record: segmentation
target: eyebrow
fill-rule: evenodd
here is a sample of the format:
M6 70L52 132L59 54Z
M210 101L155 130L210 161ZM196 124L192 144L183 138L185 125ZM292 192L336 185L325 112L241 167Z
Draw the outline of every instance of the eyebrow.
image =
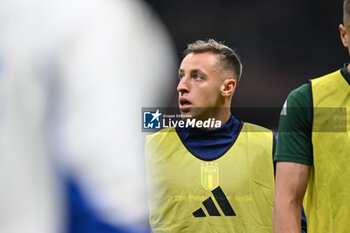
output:
M199 69L194 69L189 71L192 73L193 72L199 72L204 73L204 71L202 71ZM179 73L184 72L184 70L183 69L179 69L178 72Z

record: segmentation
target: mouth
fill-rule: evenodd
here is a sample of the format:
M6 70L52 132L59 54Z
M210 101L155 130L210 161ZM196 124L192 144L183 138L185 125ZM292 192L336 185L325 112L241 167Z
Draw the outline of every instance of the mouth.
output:
M179 105L180 111L184 112L189 111L192 105L190 101L189 101L185 98L180 98L179 101Z

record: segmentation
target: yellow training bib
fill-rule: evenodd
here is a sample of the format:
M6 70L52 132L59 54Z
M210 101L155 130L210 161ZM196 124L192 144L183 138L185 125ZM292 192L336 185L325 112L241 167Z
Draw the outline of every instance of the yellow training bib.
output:
M306 198L305 198L308 233L346 233L350 232L350 187L349 183L350 177L350 138L349 134L350 118L350 86L339 71L337 71L320 78L315 79L311 81L313 102L313 129L312 133L313 155L313 167L310 174Z
M146 146L147 177L149 192L150 224L153 232L160 233L171 233L184 232L193 233L197 232L204 233L224 233L228 232L253 233L272 233L272 215L274 184L274 176L272 152L273 148L273 133L266 129L249 123L244 123L241 131L236 141L224 155L217 159L210 161L205 161L196 157L185 148L174 128L166 129L147 137Z

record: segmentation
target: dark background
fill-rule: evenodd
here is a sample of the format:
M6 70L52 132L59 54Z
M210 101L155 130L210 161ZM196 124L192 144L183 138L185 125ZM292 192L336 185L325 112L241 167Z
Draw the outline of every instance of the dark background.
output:
M342 67L344 63L348 61L348 51L342 46L339 34L339 25L342 21L342 0L269 0L265 1L251 0L203 0L199 1L171 0L147 0L161 18L171 36L177 52L179 64L187 44L199 39L213 38L226 44L237 51L243 63L243 74L233 99L232 109L244 109L251 117L242 115L242 120L258 123L276 130L278 124L279 112L287 96L290 91L307 82L308 79L318 77L336 70ZM177 74L174 74L174 90L168 102L172 106L177 106L177 94L175 89L177 82Z

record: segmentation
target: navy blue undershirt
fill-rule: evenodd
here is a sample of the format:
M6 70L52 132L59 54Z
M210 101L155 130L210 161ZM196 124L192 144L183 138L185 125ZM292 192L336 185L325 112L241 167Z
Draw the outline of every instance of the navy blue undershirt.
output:
M236 140L242 127L243 123L235 118L231 115L228 121L223 125L219 128L213 129L201 129L189 127L185 128L181 128L177 127L176 130L181 140L187 149L195 156L200 159L205 160L214 160L222 156L233 144Z

